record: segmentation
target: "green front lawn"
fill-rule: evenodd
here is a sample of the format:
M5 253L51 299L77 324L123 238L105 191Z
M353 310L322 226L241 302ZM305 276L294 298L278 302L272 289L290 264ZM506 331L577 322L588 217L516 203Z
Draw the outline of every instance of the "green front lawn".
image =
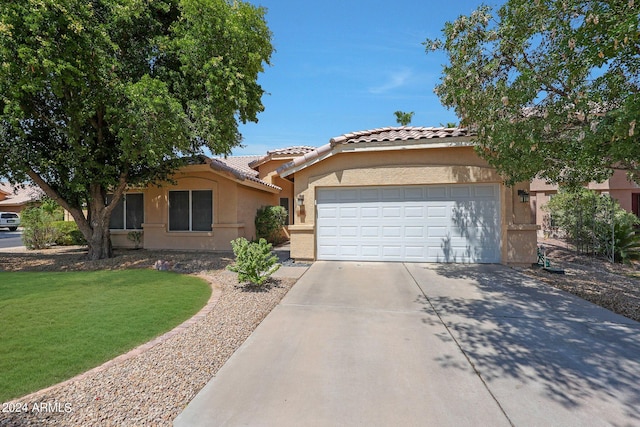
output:
M0 403L70 378L128 351L171 329L189 318L205 305L211 293L209 285L203 280L195 277L151 270L120 270L112 271L49 273L0 272Z

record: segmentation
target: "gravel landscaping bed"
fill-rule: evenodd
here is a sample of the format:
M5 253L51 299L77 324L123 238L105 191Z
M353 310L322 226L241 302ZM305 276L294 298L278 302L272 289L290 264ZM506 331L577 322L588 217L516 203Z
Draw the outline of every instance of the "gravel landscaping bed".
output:
M189 252L119 251L113 259L90 262L81 260L81 250L61 250L56 253L0 254L0 268L13 271L36 270L40 271L85 270L112 268L149 268L159 259L167 260L174 270L189 273L201 272L213 285L221 290L220 297L211 311L192 325L139 355L114 364L99 372L91 371L79 379L44 390L14 401L13 406L3 405L4 412L0 413L0 426L58 425L67 426L138 426L143 425L168 426L276 305L296 281L292 279L273 279L263 291L238 285L236 275L223 269L232 261L229 257ZM17 413L15 405L18 401L27 412Z
M602 258L577 254L561 241L548 239L540 242L544 247L553 267L563 269L566 274L557 274L548 272L540 268L524 268L522 272L543 282L570 293L636 321L640 321L640 271L637 264L631 265L613 264Z

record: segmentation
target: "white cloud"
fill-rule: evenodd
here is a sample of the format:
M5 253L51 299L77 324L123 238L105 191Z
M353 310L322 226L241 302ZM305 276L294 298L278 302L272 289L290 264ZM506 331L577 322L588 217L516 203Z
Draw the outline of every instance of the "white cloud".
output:
M403 86L410 80L413 75L412 69L405 68L400 70L390 73L388 77L385 82L380 85L368 88L368 91L373 94L383 94L388 92L392 90Z

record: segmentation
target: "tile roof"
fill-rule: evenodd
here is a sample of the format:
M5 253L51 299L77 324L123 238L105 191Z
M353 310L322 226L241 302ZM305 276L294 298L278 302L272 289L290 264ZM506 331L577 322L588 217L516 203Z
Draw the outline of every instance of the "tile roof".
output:
M264 156L229 156L225 158L219 157L212 159L217 160L232 168L236 169L244 173L249 176L257 177L259 173L252 168L248 165Z
M305 146L293 146L267 151L266 155L258 157L258 158L249 164L249 166L254 168L261 165L274 158L283 157L294 157L302 155L314 151L317 147Z
M38 199L43 195L42 189L34 185L25 184L23 188L14 186L7 182L0 182L0 191L6 194L6 198L4 200L0 200L0 211L3 206L21 206Z
M345 134L331 139L330 143L334 146L338 144L379 142L386 141L401 141L439 138L472 136L468 129L462 128L428 127L386 127L376 129L356 132Z
M215 158L211 159L210 167L215 170L228 173L237 179L241 181L247 180L272 189L281 190L281 188L277 186L264 181L258 178L258 172L249 167L249 163L250 163L260 158L262 156L230 156L226 158Z
M290 162L277 169L278 174L319 158L331 152L336 146L350 144L363 143L387 142L432 139L441 139L455 137L468 137L475 134L465 128L423 127L412 127L405 126L401 127L388 127L350 133L332 138L329 143L294 159Z

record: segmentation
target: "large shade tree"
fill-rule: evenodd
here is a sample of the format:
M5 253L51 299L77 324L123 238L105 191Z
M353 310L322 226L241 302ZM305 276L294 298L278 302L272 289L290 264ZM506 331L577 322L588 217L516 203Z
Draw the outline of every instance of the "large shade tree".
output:
M426 51L443 50L449 57L436 91L444 105L455 109L463 124L477 131L477 151L502 173L508 182L525 181L538 175L553 182L581 182L606 179L614 168L625 169L640 183L640 75L640 47L639 6L635 0L509 0L496 10L486 6L445 25L441 38L425 41Z
M149 184L167 178L184 159L201 153L205 147L215 154L226 154L241 142L238 122L256 121L262 106L263 89L257 82L258 75L269 62L272 52L271 35L264 18L265 10L237 0L14 0L0 5L0 173L15 182L33 181L73 216L89 245L88 255L92 260L112 256L108 220L127 186Z

